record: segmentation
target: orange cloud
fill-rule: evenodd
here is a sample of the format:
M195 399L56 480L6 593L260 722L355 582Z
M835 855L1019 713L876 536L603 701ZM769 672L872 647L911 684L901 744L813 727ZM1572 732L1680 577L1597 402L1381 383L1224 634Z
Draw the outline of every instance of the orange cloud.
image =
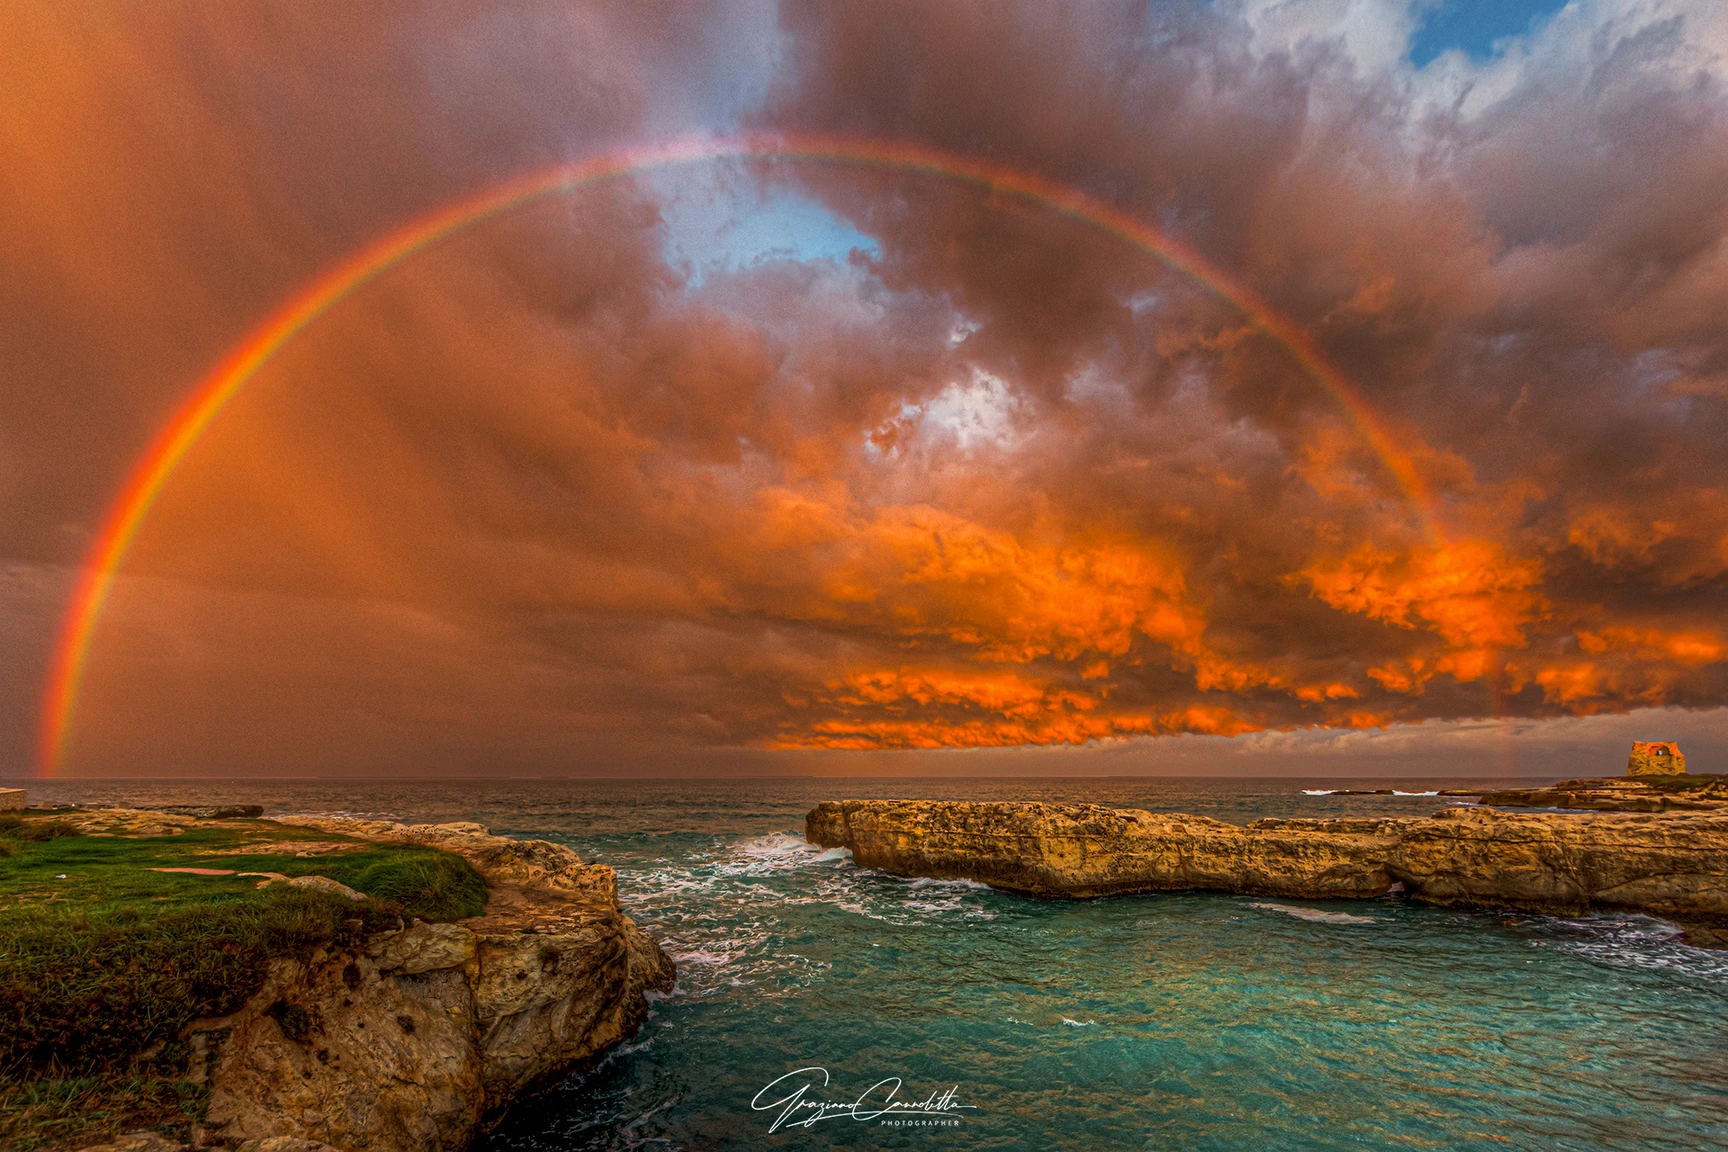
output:
M1360 614L1402 628L1427 627L1454 650L1516 648L1524 645L1526 625L1546 606L1538 588L1542 573L1540 562L1510 558L1502 546L1487 541L1473 540L1393 554L1365 545L1339 561L1321 561L1299 572L1318 598L1338 610Z
M1259 725L1240 719L1225 707L1197 705L1157 714L1113 711L1095 697L1013 675L977 676L930 669L884 669L854 673L801 701L812 721L789 720L763 746L784 749L922 749L1062 744L1075 745L1139 735L1201 734L1232 735L1258 730Z
M346 252L430 208L528 169L719 122L914 142L1066 182L1190 242L1312 340L1398 440L1445 530L1437 545L1335 395L1217 293L1075 219L925 173L829 164L698 169L609 184L497 217L377 278L280 352L208 432L151 512L99 633L68 767L103 772L578 767L770 747L935 748L1078 743L1144 736L1728 705L1728 427L1720 386L1728 366L1728 104L1673 30L1638 40L1640 69L1625 85L1591 86L1644 19L1602 27L1581 61L1509 72L1492 114L1465 121L1413 111L1328 55L1259 54L1242 5L931 5L673 6L528 0L487 15L409 0L327 14L245 0L200 9L93 1L0 10L1 163L18 178L0 188L0 357L17 385L0 388L0 554L51 590L79 562L124 476L191 387L257 319ZM0 699L0 755L30 761L56 591L0 624L22 640L12 699ZM736 246L787 207L826 211L869 242L812 259ZM1556 138L1593 142L1584 166ZM603 61L572 83L569 60Z

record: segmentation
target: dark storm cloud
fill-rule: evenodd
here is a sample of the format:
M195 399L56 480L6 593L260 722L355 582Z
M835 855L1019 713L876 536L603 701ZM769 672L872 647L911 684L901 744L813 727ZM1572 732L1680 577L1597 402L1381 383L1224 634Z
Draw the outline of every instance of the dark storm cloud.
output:
M1724 516L1723 410L1725 157L1719 25L1703 12L1584 6L1599 27L1558 26L1497 100L1438 104L1419 77L1359 71L1339 40L1270 53L1230 11L1194 5L1097 4L1069 14L1041 6L945 4L939 12L791 4L782 17L797 47L763 118L821 130L888 134L973 153L1082 187L1189 237L1309 329L1389 424L1442 502L1440 543L1420 542L1328 398L1264 340L1232 339L1226 319L1169 303L1129 316L1133 280L1165 292L1156 271L1121 246L1037 242L1039 230L975 196L899 180L892 196L830 178L811 186L883 240L882 278L954 299L978 325L967 345L1023 385L1042 425L1088 428L1032 459L1020 496L1061 506L1070 531L1121 521L1179 552L1201 638L1163 663L1192 667L1195 686L1236 690L1227 710L1251 724L1370 722L1503 708L1518 713L1615 710L1639 704L1722 702L1722 584L1728 565ZM1184 399L1171 361L1210 385L1213 410ZM1099 417L1094 377L1114 381L1127 408ZM1244 420L1277 440L1220 442ZM1113 709L1145 681L1114 682Z
M419 4L377 8L344 4L9 4L0 49L0 153L6 157L0 182L1 358L8 374L0 415L7 513L0 542L7 554L68 561L82 557L78 534L131 466L144 442L224 348L314 272L405 218L517 170L612 146L661 118L652 93L676 73L690 102L701 97L696 58L710 24L699 5Z

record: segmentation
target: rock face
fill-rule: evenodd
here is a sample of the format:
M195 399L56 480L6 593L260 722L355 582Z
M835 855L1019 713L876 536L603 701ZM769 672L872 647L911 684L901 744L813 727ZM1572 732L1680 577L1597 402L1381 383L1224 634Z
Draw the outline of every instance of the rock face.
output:
M1010 891L1049 896L1090 897L1122 893L1199 890L1313 899L1372 898L1399 884L1415 899L1441 905L1573 914L1593 909L1648 913L1689 924L1698 943L1719 943L1715 928L1728 926L1728 814L1517 814L1462 807L1419 819L1266 819L1241 827L1202 817L1078 805L912 801L845 801L822 803L807 816L807 838L815 845L850 848L858 864L906 875L977 880Z
M646 991L670 991L674 969L659 947L619 910L613 869L584 863L573 850L546 841L510 841L474 824L412 826L346 819L287 818L283 822L355 836L433 846L464 855L490 883L485 916L450 924L418 923L319 952L306 962L275 961L262 988L238 1013L189 1025L194 1078L210 1087L211 1101L204 1141L264 1148L271 1139L308 1141L354 1152L414 1152L463 1149L514 1100L575 1073L635 1030L647 1012Z

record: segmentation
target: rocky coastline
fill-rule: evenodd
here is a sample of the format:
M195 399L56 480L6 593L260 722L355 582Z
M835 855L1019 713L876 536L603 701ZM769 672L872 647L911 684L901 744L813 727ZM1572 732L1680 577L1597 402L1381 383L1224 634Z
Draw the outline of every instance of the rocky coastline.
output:
M857 864L908 876L971 880L1027 895L1075 898L1187 890L1322 900L1379 898L1395 892L1437 906L1572 915L1593 911L1644 913L1684 925L1689 943L1728 947L1728 813L1509 813L1481 807L1454 807L1423 818L1262 819L1241 827L1205 817L1080 805L1033 803L850 800L822 803L807 815L806 835L812 845L850 849Z
M416 922L317 951L310 958L273 960L262 987L236 1013L192 1022L181 1033L193 1050L191 1080L209 1090L209 1108L191 1146L263 1152L461 1152L514 1102L581 1071L635 1031L647 1015L649 992L670 992L676 976L671 960L618 906L614 870L585 862L565 845L493 836L479 824L414 825L327 817L287 817L276 822L374 841L435 847L464 856L488 883L484 915L447 924ZM146 1132L84 1152L168 1152L183 1146ZM189 817L175 813L160 819L183 826Z
M1540 789L1503 789L1461 794L1478 796L1478 803L1496 806L1632 812L1713 811L1728 812L1728 777L1711 774L1566 779Z

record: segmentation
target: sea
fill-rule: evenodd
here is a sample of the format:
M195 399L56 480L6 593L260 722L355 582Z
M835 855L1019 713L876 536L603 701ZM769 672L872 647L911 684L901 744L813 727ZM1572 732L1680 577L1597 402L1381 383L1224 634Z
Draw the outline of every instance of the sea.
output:
M519 1106L477 1146L482 1152L541 1150L923 1148L1027 1150L1615 1149L1728 1149L1728 953L1688 947L1671 924L1639 916L1550 917L1447 911L1401 900L1322 902L1192 893L1065 901L1018 897L971 883L896 878L804 841L804 814L818 801L845 798L1039 800L1189 812L1240 823L1265 816L1422 815L1458 801L1432 794L1471 780L759 778L753 780L31 781L32 800L119 803L256 802L273 815L322 811L419 822L474 819L505 835L551 839L618 870L621 902L677 962L676 990L654 1000L646 1026L590 1072ZM1338 789L1393 788L1387 795L1341 796Z

